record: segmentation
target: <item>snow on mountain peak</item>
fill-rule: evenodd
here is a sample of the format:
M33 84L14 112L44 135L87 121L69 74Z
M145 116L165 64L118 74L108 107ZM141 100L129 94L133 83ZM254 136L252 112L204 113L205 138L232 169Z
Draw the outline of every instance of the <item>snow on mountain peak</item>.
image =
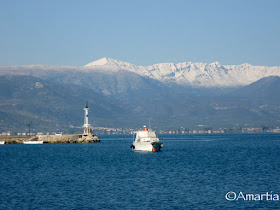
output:
M208 64L211 66L221 66L221 64L217 61L212 63Z
M162 63L156 64L149 66L138 66L125 62L116 60L109 58L103 58L85 65L85 67L93 67L102 66L108 68L110 67L118 70L122 69L130 71L146 77L161 81L164 83L176 83L180 85L186 86L209 87L221 87L240 86L247 85L260 79L264 77L271 76L280 76L280 67L276 67L254 66L250 64L234 65L222 65L218 62L208 63L199 63L185 62L176 64L174 63Z
M134 68L134 65L129 63L117 60L110 58L105 57L103 58L102 58L98 60L92 62L86 65L85 66L85 67L89 67L102 66L106 65L127 69Z
M102 58L98 60L92 62L84 66L90 67L88 66L93 66L106 65L111 63L113 63L109 61L114 60L106 57L105 57L103 58Z

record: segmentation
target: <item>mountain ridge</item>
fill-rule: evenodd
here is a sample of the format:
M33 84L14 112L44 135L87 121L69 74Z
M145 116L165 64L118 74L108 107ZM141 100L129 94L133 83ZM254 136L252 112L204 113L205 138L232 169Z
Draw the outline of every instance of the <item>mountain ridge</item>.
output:
M266 126L278 126L280 121L280 99L278 92L280 81L280 77L268 77L226 95L201 95L189 92L181 92L163 87L156 88L153 84L153 81L145 81L135 90L130 93L114 93L106 95L95 92L91 89L73 84L61 84L59 79L52 82L35 77L18 75L0 76L0 131L10 130L11 131L17 131L26 129L25 120L29 120L34 123L33 127L38 131L62 130L66 132L80 131L79 127L83 124L83 105L85 101L89 101L90 107L90 122L94 127L98 126L111 127L134 128L141 126L151 120L155 128L168 129L173 129L181 127L190 128L195 128L199 125L206 125L213 128L229 128L237 125L242 126L248 125L257 127ZM147 85L151 85L146 89L141 89ZM261 90L263 94L258 94Z
M145 76L161 81L165 83L175 83L183 86L204 87L229 87L244 86L256 81L264 77L271 76L280 76L280 67L276 66L271 67L265 66L254 66L250 64L232 65L222 65L218 62L209 63L194 63L190 62L176 63L161 63L148 66L137 66L129 63L108 58L105 57L98 60L90 63L84 66L94 68L102 66L109 66L122 69L128 70L136 73L140 75Z
M125 62L105 57L87 64L84 66L61 66L39 65L9 66L10 67L0 66L0 75L11 74L23 74L35 76L41 72L46 71L61 74L62 72L67 73L70 71L75 72L75 74L83 73L96 72L106 74L114 74L125 71L134 73L160 82L168 86L177 85L184 87L205 88L211 88L216 87L220 88L231 87L239 87L248 85L262 78L270 76L280 76L280 66L254 66L250 64L232 65L222 65L218 62L208 63L196 63L190 62L176 63L161 63L148 66L139 66L126 62Z
M230 96L239 97L244 97L248 98L248 96L251 100L255 100L251 98L259 99L258 98L268 99L273 101L275 100L279 102L280 100L280 96L279 92L280 88L280 77L278 76L270 76L261 79L253 83L239 89L230 94L232 95Z

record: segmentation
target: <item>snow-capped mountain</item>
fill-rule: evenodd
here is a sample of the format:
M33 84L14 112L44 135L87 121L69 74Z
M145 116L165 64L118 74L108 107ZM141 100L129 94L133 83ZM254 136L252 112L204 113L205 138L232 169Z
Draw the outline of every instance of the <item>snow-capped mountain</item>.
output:
M109 58L103 58L83 66L55 66L37 65L15 66L0 66L0 75L26 75L38 77L44 79L48 79L49 81L56 80L66 83L72 83L78 85L82 85L96 89L100 89L101 92L108 92L108 85L113 89L118 89L118 92L122 92L122 88L132 89L139 86L135 81L136 77L142 85L143 79L153 80L163 85L171 87L175 86L201 88L208 88L217 87L217 88L246 86L265 77L272 76L280 76L280 66L269 67L267 66L254 66L249 64L235 65L222 65L217 62L206 64L208 63L197 63L187 62L175 64L176 63L161 63L148 66L139 66ZM129 87L130 83L133 87Z
M183 86L206 87L230 87L247 85L260 79L269 76L280 76L280 67L254 66L249 64L235 65L221 65L220 63L216 62L208 64L206 63L197 63L187 62L175 64L176 63L162 63L149 66L137 66L126 62L120 61L105 57L99 60L89 63L84 67L91 68L105 67L118 70L124 69L138 74L147 77L166 83L175 83Z
M260 126L267 125L278 126L280 117L279 102L279 78L280 67L269 67L253 66L249 64L225 66L217 63L194 63L188 62L176 64L172 63L164 63L147 66L137 66L129 63L107 58L104 58L84 66L54 66L36 65L0 67L0 101L4 102L0 105L0 128L13 126L17 129L28 115L34 122L39 119L42 126L49 125L55 125L59 122L66 125L70 122L79 122L80 113L76 110L82 111L81 103L88 100L92 104L95 115L94 119L101 125L110 125L119 126L122 122L125 127L138 126L146 123L146 119L156 119L155 126L170 127L205 125L221 127L231 127L237 125L253 125ZM276 77L267 77L271 75L276 75Z

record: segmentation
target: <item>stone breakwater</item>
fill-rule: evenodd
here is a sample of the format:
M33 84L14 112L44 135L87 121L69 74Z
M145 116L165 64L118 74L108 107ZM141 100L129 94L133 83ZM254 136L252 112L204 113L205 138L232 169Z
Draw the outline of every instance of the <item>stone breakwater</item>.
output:
M73 134L71 135L37 135L38 139L39 140L43 140L43 143L87 143L100 142L99 138L96 136L94 136L86 137L80 134Z
M23 144L23 141L38 140L38 138L34 135L28 136L30 135L25 136L21 136L14 135L10 136L0 136L0 141L5 141L5 144Z
M38 141L36 140L42 141L43 139L43 143L87 143L100 142L99 138L96 136L88 136L86 137L80 134L73 134L69 135L41 135L23 136L19 136L13 135L15 136L0 136L0 141L5 141L5 144L23 144L24 141Z

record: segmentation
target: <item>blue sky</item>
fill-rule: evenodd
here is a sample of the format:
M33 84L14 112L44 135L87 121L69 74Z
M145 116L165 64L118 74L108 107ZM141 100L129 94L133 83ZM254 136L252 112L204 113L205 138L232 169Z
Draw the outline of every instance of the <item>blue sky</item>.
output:
M0 0L0 66L22 65L30 64L65 65L81 66L103 57L108 57L132 63L138 65L148 65L165 62L172 62L176 63L189 61L210 63L217 61L225 65L248 63L255 65L280 66L280 1L276 0L97 0L23 0Z

